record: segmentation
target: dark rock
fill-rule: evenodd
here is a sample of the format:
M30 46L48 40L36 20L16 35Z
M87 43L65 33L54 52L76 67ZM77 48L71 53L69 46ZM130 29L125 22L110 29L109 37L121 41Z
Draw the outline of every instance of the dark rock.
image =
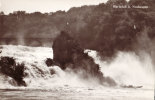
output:
M74 59L76 59L74 55L76 53L77 53L81 54L83 51L83 49L81 49L78 43L70 37L67 33L63 32L61 32L61 33L55 40L53 44L53 48L54 60L55 62L60 64L62 69L65 69L65 64L72 62L73 62Z
M53 59L49 58L47 58L45 62L48 67L51 66L55 65L54 64L54 63Z
M50 67L50 71L51 75L56 74L55 70L51 68Z
M61 32L61 33L55 40L53 44L53 48L54 58L53 60L58 63L59 63L59 66L64 70L68 68L73 70L74 72L78 74L84 79L92 79L92 81L97 81L102 84L104 82L106 82L111 85L116 85L115 81L110 78L105 78L101 72L98 65L94 62L93 58L89 57L88 54L84 53L84 49L80 47L80 46L76 40L75 40L66 33L65 32ZM106 81L107 80L109 81Z
M0 72L6 75L11 77L16 81L19 86L26 86L26 84L23 80L24 74L25 65L23 64L16 64L15 59L11 57L1 57L0 64Z

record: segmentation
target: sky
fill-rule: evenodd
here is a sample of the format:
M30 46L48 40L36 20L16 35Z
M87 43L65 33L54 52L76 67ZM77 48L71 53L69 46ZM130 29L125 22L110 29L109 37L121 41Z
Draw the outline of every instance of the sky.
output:
M100 3L104 3L108 0L0 0L0 11L2 11L6 14L8 14L14 11L19 11L17 10L25 11L29 13L39 11L44 13L47 12L54 12L60 10L64 10L66 11L70 9L68 8L74 7L78 7L84 5L96 5Z

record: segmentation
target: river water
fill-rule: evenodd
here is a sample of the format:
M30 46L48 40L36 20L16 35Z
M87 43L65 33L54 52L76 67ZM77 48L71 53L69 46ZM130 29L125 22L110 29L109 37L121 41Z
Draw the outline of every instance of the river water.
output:
M76 87L74 88L60 87L54 90L33 90L29 89L25 90L21 89L14 89L8 90L10 89L4 89L0 90L0 100L154 100L154 90L140 89L133 89L109 88L104 88L98 89L88 88Z

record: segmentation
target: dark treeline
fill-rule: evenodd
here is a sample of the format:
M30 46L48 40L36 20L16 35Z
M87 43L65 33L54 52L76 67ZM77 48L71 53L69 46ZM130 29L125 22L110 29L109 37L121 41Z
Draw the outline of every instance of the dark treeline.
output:
M151 47L155 40L155 0L130 0L128 3L124 0L109 0L106 4L103 3L96 6L84 6L75 8L75 7L66 12L64 11L58 11L54 13L44 13L37 12L31 13L27 13L24 11L18 11L11 13L8 15L4 15L3 12L0 15L0 44L17 44L35 46L51 46L54 39L59 35L62 30L67 32L78 41L83 48L90 49L99 50L102 55L107 56L112 56L115 52L119 50L126 51L135 49L139 48L144 49L148 49L148 46ZM113 5L130 5L131 8L122 8L116 9L118 8L113 8ZM134 6L148 6L148 9L136 8L131 7Z

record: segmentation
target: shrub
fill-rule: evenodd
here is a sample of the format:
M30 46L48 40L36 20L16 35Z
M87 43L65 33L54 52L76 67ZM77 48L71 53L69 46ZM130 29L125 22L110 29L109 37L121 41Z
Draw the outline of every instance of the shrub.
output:
M6 75L11 77L17 82L19 86L24 85L22 86L26 86L26 84L23 80L24 74L25 65L23 63L21 64L16 64L15 59L12 57L1 57L0 64L0 72Z

